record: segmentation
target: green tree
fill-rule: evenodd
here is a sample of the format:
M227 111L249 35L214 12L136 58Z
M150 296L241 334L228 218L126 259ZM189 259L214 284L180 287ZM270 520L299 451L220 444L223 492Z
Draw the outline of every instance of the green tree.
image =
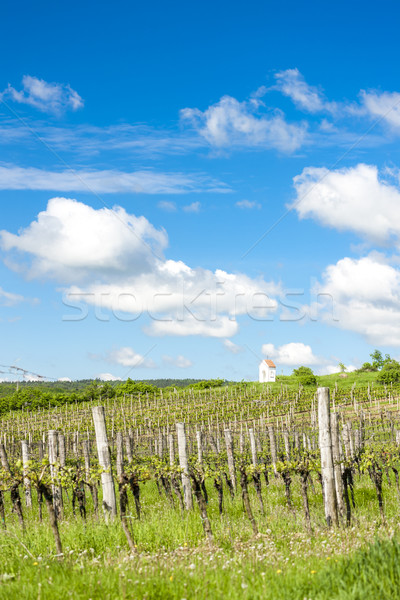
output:
M317 381L315 376L313 372L310 368L303 366L293 370L293 375L295 375L303 386L310 385L316 385Z
M215 379L211 380L204 380L197 383L193 385L193 389L206 389L218 387L225 385L225 380L221 379Z
M339 366L338 364L340 371L340 373L344 373L346 371L346 367L343 362L339 362Z
M382 354L379 350L375 349L370 355L372 359L372 366L377 369L381 369L384 363L384 360Z
M392 360L391 356L389 354L385 354L385 358L383 362L383 366L385 366L385 364L390 363Z
M363 363L362 367L357 370L357 372L372 372L377 371L377 368L372 365L372 364L368 362L364 362L366 363Z
M159 389L155 386L147 383L139 382L135 381L129 378L125 381L127 382L122 383L117 386L117 393L120 395L125 394L129 394L147 393L145 392L152 393L157 393Z
M383 366L377 378L377 381L388 384L389 383L400 381L400 363L394 359L390 359L385 361Z

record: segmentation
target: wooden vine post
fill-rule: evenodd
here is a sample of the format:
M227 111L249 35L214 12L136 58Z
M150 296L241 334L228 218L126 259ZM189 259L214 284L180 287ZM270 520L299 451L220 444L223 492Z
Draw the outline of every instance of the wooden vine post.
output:
M268 428L270 443L271 461L273 466L274 476L278 477L276 462L277 464L277 452L275 434L273 425L269 425Z
M182 470L182 483L185 507L187 510L191 510L193 507L192 492L190 478L189 473L187 453L187 444L184 423L176 423L177 435L178 447L179 459L179 463Z
M251 453L252 455L252 462L254 469L252 476L257 495L259 501L262 514L266 514L265 513L264 505L262 495L260 474L258 468L257 446L257 442L254 431L251 427L248 432L249 433Z
M332 449L335 478L335 484L337 500L337 505L339 513L342 517L345 515L344 494L342 474L342 467L340 463L341 456L339 430L338 413L332 413L331 418Z
M127 518L128 501L127 488L129 484L129 480L124 471L124 467L123 436L121 432L117 432L116 439L117 452L116 463L117 476L119 485L120 505L120 516L122 527L128 542L131 552L135 553L136 550L133 538L128 525Z
M55 430L50 430L48 433L48 451L51 477L56 480L57 474L58 450L58 432ZM57 519L62 518L62 489L60 485L53 481L52 485L53 503L55 514Z
M227 455L229 474L233 489L236 490L237 483L236 480L236 474L234 456L234 452L232 434L229 428L224 430Z
M330 396L328 387L323 387L317 389L318 401L319 442L321 458L321 471L323 484L324 494L325 515L328 526L334 525L338 526L338 517L334 465L332 447L331 427L330 416Z
M24 521L22 510L21 501L19 493L19 484L18 480L14 480L11 486L10 490L10 494L14 512L17 514L20 524L23 530L25 526ZM4 444L0 443L0 459L2 467L6 473L8 473L12 479L12 474L8 460L7 453ZM2 501L2 518L5 526L4 511L4 505Z
M103 507L106 517L113 519L117 514L116 499L114 483L112 472L111 458L107 435L104 408L103 406L97 406L92 408L92 414L94 423L99 463L103 470L101 474L101 479L103 494Z
M30 479L26 476L26 472L29 464L30 458L28 443L25 439L21 441L22 451L22 458L24 473L25 502L27 507L32 507L32 503L31 486Z

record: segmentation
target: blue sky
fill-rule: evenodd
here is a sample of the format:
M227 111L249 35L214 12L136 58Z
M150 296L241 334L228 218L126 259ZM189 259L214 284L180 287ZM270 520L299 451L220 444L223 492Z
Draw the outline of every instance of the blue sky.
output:
M308 3L307 12L297 3L158 3L71 3L4 3L0 28L1 64L0 75L0 323L3 341L0 364L14 365L51 378L111 378L212 377L256 379L258 362L266 356L275 360L279 372L289 373L302 363L321 373L335 371L340 360L351 369L362 364L374 348L400 356L400 191L399 187L400 85L396 71L400 52L397 42L399 9L393 2L373 3Z

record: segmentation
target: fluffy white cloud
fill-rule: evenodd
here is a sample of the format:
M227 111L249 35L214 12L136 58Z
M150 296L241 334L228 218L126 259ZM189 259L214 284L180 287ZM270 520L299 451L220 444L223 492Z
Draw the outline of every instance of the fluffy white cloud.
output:
M314 355L310 346L302 343L293 342L276 347L272 344L264 344L261 350L263 355L274 360L277 364L277 366L282 365L293 366L300 365L304 366L317 364L321 363L321 359Z
M396 92L377 92L371 91L369 92L363 91L360 93L361 99L361 107L355 110L356 113L361 114L366 113L376 119L381 119L393 128L400 129L400 93Z
M235 343L228 339L225 339L223 343L224 346L227 350L233 354L238 354L242 352L243 352L243 348Z
M155 368L156 366L153 360L142 355L136 352L130 347L124 347L111 351L108 355L107 360L112 363L118 364L125 367Z
M0 98L8 99L9 98L16 102L26 104L34 107L43 112L61 113L69 109L74 111L83 107L84 103L79 94L68 85L57 83L50 83L32 76L25 75L22 80L23 89L19 91L10 85L0 94Z
M166 355L165 354L162 358L165 365L171 366L179 368L188 368L192 366L193 366L193 364L191 360L187 358L182 355L178 355L177 357L173 357Z
M57 379L57 381L62 382L72 382L72 380L68 377L61 377Z
M266 318L277 309L276 295L280 293L280 286L262 279L253 279L241 273L229 273L219 269L214 272L200 267L192 268L181 261L167 260L163 254L168 242L166 232L155 229L144 217L135 217L120 207L95 209L77 201L63 198L54 198L48 204L47 210L40 213L35 221L17 234L0 231L0 244L3 250L10 252L15 262L15 253L30 256L30 262L25 265L28 276L54 278L65 284L72 284L64 293L64 305L75 308L83 302L112 311L117 319L129 321L135 320L143 314L151 320L147 331L153 335L202 335L227 338L238 332L237 317L244 314L256 319Z
M160 255L167 244L166 232L157 230L143 217L130 216L122 207L94 209L89 206L71 199L61 198L54 198L48 202L47 209L39 213L37 220L16 234L0 230L0 246L5 251L16 250L32 256L29 272L29 277L53 277L62 281L74 281L88 277L95 279L105 274L121 277L138 272L142 273L151 269L155 255Z
M400 191L398 187L387 183L379 178L378 170L376 166L360 164L355 167L333 171L323 168L305 168L301 175L295 177L294 181L297 197L291 206L296 210L301 218L313 218L321 224L341 230L353 231L369 240L385 244L394 236L398 241L400 234L400 221L399 217L400 197Z
M238 208L251 210L252 209L261 209L261 204L258 203L254 201L250 201L246 199L239 201L235 204Z
M181 118L191 123L194 128L213 146L220 148L227 148L235 146L248 147L266 147L275 148L284 152L293 152L303 144L307 129L305 123L295 124L287 123L283 114L279 111L269 115L259 113L260 103L257 99L241 102L230 96L223 96L219 102L211 106L203 112L198 109L186 108L181 111Z
M114 375L110 373L101 373L97 375L94 378L102 381L122 381L121 378Z
M231 191L226 185L203 175L194 175L178 173L167 173L151 171L124 172L116 170L85 170L81 169L56 172L30 167L26 168L2 164L0 168L0 190L45 190L68 192L123 193L164 194L180 194L192 192L207 192L223 193Z
M122 320L137 319L144 313L152 320L147 332L153 335L202 335L214 337L230 337L238 332L237 316L246 315L261 320L277 310L277 303L273 296L280 292L280 286L260 280L254 280L243 274L233 274L220 270L214 272L200 268L193 269L179 261L153 261L153 271L112 283L95 283L84 287L72 286L68 293L68 298L83 299L88 303L111 310Z
M371 255L360 259L344 258L333 265L328 266L323 275L322 282L317 284L312 292L319 297L319 306L312 306L316 316L339 328L355 332L366 338L369 343L376 345L400 346L400 271L386 262L380 255Z
M309 112L314 113L323 111L336 112L336 104L331 102L327 102L322 92L317 88L309 85L297 68L294 69L288 69L277 73L275 76L277 83L275 87L284 95L290 97L296 106Z

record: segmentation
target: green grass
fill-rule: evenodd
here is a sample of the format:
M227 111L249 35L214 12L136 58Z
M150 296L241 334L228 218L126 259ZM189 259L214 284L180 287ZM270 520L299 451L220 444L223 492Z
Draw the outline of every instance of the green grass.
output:
M330 387L332 390L337 382L339 390L350 390L355 383L357 387L367 387L369 383L375 390L384 389L383 385L376 380L380 372L365 372L359 373L353 372L345 373L346 377L342 377L340 372L328 375L316 376L317 384L318 387ZM300 379L294 375L277 375L277 382L264 384L253 382L260 390L264 389L267 384L273 393L279 393L282 385L293 391L297 391L299 387ZM311 389L315 389L316 386L310 386Z
M65 498L65 518L60 527L65 559L61 562L55 557L54 544L47 522L38 523L36 505L30 516L26 508L27 530L23 535L7 503L7 531L0 531L0 599L94 599L105 600L133 598L190 600L195 599L329 599L400 598L400 533L398 527L399 504L394 487L384 483L385 507L388 523L385 528L381 524L374 490L368 477L356 478L356 507L354 525L329 531L325 525L319 484L315 482L316 494L310 494L310 506L313 529L311 537L305 530L298 484L293 477L293 499L296 511L296 520L286 506L282 481L273 479L269 487L262 487L266 513L262 516L252 485L250 489L252 506L260 531L260 536L253 536L250 524L243 512L240 494L233 500L225 496L225 515L219 517L217 500L211 485L208 510L215 541L211 546L205 542L198 510L183 514L159 496L155 483L147 482L142 488L143 517L140 522L132 517L132 528L137 548L137 555L130 555L119 520L109 524L90 517L86 523L73 515Z
M400 598L400 547L396 539L376 542L367 548L355 552L353 556L331 561L313 560L312 564L279 569L272 568L267 564L257 563L248 555L239 562L215 551L205 550L201 561L187 550L175 557L175 566L166 563L161 559L156 566L143 570L144 559L105 565L92 564L87 559L71 558L64 565L53 563L26 560L17 572L7 572L7 577L3 574L0 586L0 598L81 599L100 599L105 600L131 598L166 599L246 599L302 600L310 598L317 600L347 599L360 600L379 598L385 600Z

